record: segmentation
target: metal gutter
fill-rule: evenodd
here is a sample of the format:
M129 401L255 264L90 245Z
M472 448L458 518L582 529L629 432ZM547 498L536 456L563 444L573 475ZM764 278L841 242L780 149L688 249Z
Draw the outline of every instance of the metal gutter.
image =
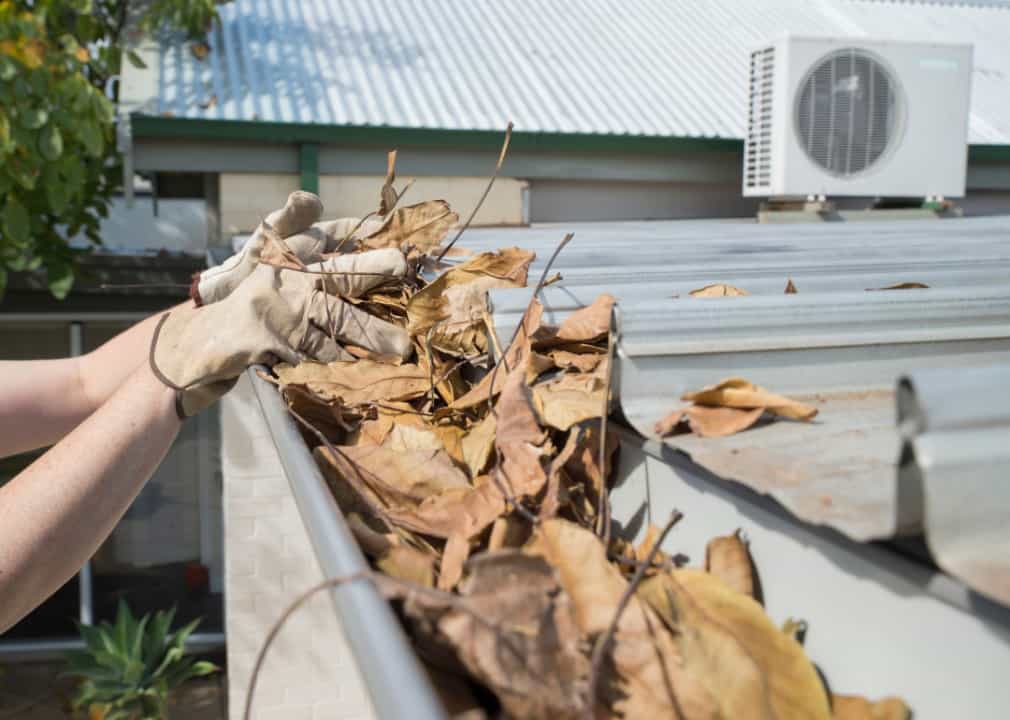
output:
M389 604L370 581L353 581L336 586L330 593L342 627L359 666L373 704L379 717L392 719L407 718L427 719L446 718L445 713ZM338 577L362 571L369 567L347 526L339 508L276 388L259 377L254 367L248 373L321 568L326 577Z
M918 370L901 379L898 388L898 422L905 437L899 474L899 493L917 509L919 523L931 553L939 566L989 596L1010 606L1010 533L1007 526L1010 511L1010 421L1010 364L965 372L959 369Z

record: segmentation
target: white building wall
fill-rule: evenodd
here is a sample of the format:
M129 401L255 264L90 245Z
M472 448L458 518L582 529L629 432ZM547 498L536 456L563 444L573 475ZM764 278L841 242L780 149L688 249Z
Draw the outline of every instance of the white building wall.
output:
M225 595L230 719L241 718L253 664L267 632L286 607L301 593L323 579L278 456L248 378L243 376L233 390L222 399L222 463L225 491L226 590ZM292 616L274 642L257 682L253 716L259 720L363 720L375 714L327 593L320 593Z
M220 198L221 226L225 236L251 231L271 211L283 205L289 193L299 188L299 176L294 174L256 173L221 173L220 178ZM324 206L324 219L364 215L376 209L383 178L379 176L357 175L321 175L319 193ZM406 205L430 199L445 199L464 221L476 205L488 182L488 177L418 177L400 203ZM526 182L512 178L499 178L474 220L474 225L516 225L523 221L522 193ZM409 177L403 177L396 185L401 188Z

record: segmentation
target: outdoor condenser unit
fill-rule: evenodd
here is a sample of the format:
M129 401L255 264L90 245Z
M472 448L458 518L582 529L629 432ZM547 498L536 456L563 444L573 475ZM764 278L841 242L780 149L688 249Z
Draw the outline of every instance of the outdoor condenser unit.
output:
M822 38L787 36L752 52L750 62L750 94L743 177L744 196L811 196L956 197L965 195L966 144L972 64L971 45L896 42L858 38Z

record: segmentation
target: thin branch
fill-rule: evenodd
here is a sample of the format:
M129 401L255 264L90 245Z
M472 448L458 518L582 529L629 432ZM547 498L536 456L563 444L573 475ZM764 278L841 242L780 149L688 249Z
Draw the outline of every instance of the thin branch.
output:
M495 181L502 166L508 150L514 124L510 121L507 126L503 143L497 163L493 173L481 197L467 220L450 243L444 247L436 259L436 263L441 261L445 255L459 239L469 226L488 195Z
M567 233L555 249L548 261L540 277L525 311L509 342L506 352L502 354L500 362L495 364L493 368L488 393L488 409L497 419L497 413L494 407L494 388L498 367L504 363L508 372L507 355L515 343L520 331L526 332L525 320L539 292L542 288L550 269L563 248L573 239L575 233Z
M501 479L503 475L507 480L507 475L503 468L501 451L496 447L497 462L491 473L492 478L496 485L508 504L512 506L520 516L535 526L539 525L540 519L520 502ZM511 485L510 479L508 484Z
M584 716L588 720L594 720L597 694L597 686L605 654L613 640L621 616L644 578L647 571L652 565L656 555L669 532L683 516L679 511L673 509L667 522L645 560L636 570L621 597L610 624L604 633L597 638L592 654L586 706Z
M607 486L608 475L606 471L607 459L606 451L612 368L613 338L613 331L610 327L608 334L605 381L602 405L600 429L601 436L599 445L598 460L601 482L599 492L597 512L597 533L603 541L605 547L609 547L611 527L609 497Z
M259 651L251 673L243 711L243 720L250 720L255 692L260 674L268 652L282 629L293 614L317 594L325 590L358 580L370 580L381 594L386 595L380 586L384 584L400 587L408 593L430 597L451 608L465 613L477 622L493 632L502 634L502 626L488 619L472 608L460 597L377 572L370 569L364 569L353 573L327 578L299 594L283 611L270 628Z

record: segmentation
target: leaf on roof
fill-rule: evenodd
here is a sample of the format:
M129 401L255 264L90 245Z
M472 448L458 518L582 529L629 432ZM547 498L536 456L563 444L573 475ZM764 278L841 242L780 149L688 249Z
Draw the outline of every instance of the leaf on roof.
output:
M789 278L786 286L784 292L786 294L797 294L798 291L791 278Z
M674 434L680 429L686 429L701 437L722 437L732 435L743 431L754 425L764 413L764 408L744 409L728 407L713 407L693 405L673 411L655 424L655 431L661 438Z
M870 701L863 697L847 695L832 694L833 720L911 720L912 716L911 710L900 698L890 697L877 701Z
M742 378L728 378L715 385L706 387L701 390L683 394L681 400L691 401L698 405L750 409L762 408L775 415L791 419L808 421L814 418L818 412L816 408L768 391Z
M693 297L709 298L713 297L745 296L750 294L744 290L727 284L712 284L690 291L689 295Z
M919 289L927 289L930 287L925 284L917 282L903 282L879 288L868 288L867 291L890 290Z
M705 567L706 571L722 580L728 587L737 592L760 601L757 595L758 584L754 575L754 567L749 548L742 538L740 530L732 534L711 539L706 546Z

